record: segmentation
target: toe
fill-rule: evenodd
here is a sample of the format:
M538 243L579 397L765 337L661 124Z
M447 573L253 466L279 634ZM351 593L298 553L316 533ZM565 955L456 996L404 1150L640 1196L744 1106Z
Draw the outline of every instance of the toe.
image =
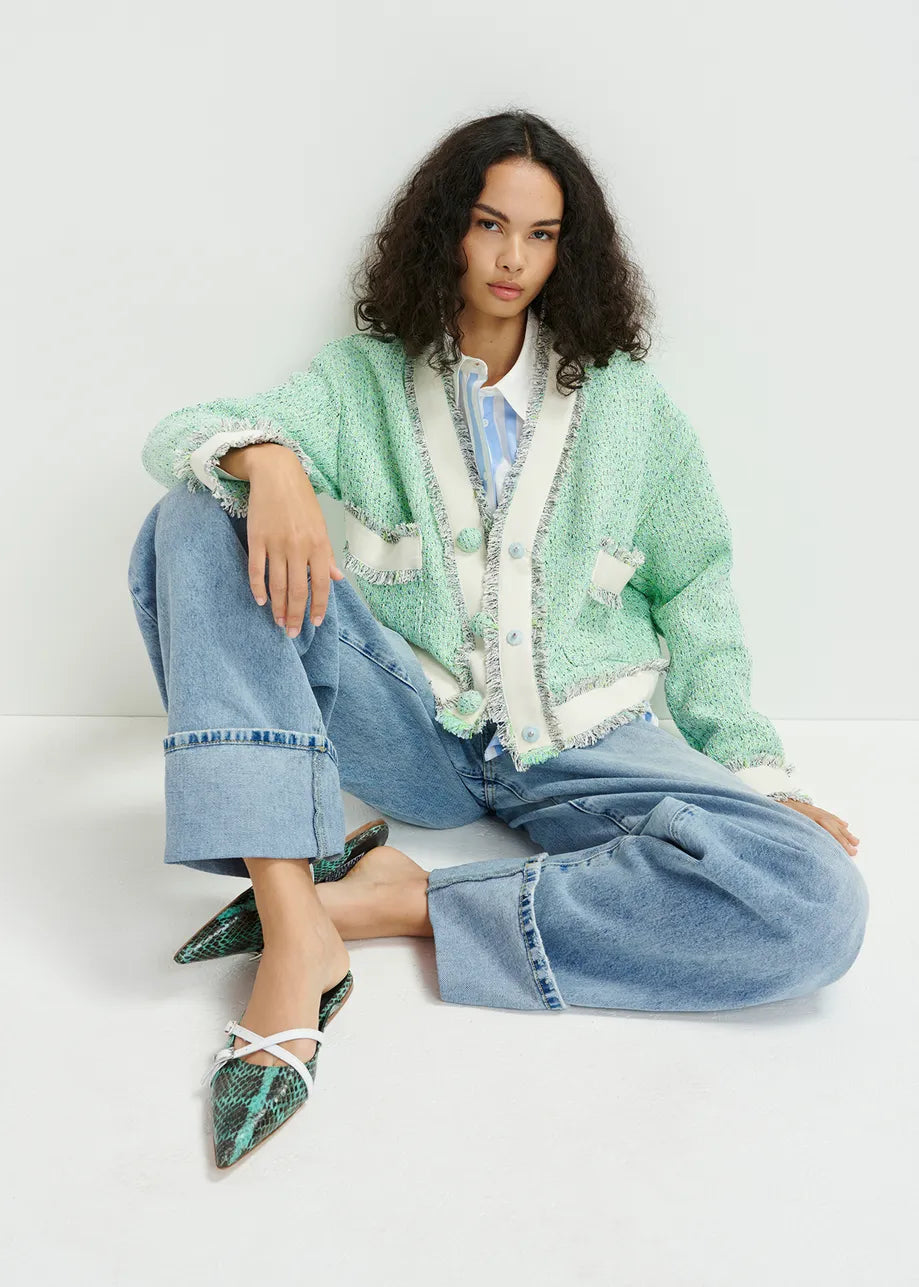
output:
M215 1076L212 1085L211 1096L215 1157L218 1167L229 1167L284 1123L308 1098L307 1086L302 1077L287 1066L264 1067L237 1060L220 1069ZM313 1073L316 1059L308 1062L306 1066Z

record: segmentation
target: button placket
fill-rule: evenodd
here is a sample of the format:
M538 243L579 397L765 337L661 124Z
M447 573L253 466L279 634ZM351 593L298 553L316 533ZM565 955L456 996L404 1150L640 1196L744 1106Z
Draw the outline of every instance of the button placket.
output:
M499 552L499 558L503 564L504 579L507 586L507 577L513 577L515 583L519 584L518 578L525 580L528 584L528 591L525 597L527 603L531 603L531 568L528 560L529 550L521 540L505 540ZM526 641L527 631L519 626L511 625L504 631L503 642L512 647L518 647ZM520 737L528 743L538 742L544 733L540 725L527 723L521 727ZM525 664L525 659L515 656L514 665L519 666ZM499 617L506 617L506 610L502 614L499 602Z

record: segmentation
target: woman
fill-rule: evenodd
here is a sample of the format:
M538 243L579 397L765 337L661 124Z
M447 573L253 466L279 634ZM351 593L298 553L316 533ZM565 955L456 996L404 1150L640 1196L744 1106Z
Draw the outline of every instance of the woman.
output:
M866 924L868 891L851 861L857 838L795 783L773 724L750 706L750 664L730 583L731 536L698 436L643 361L642 325L648 306L598 182L578 150L540 117L519 110L471 121L446 136L423 161L390 208L363 268L353 334L327 343L305 371L266 393L183 408L155 425L143 450L144 467L170 490L145 519L131 554L130 590L169 720L166 749L167 861L251 879L252 885L177 952L178 961L261 949L250 1003L209 1071L217 1164L232 1165L306 1102L325 1025L351 992L347 939L406 934L434 936L441 998L466 1004L557 1009L572 1005L661 1010L725 1009L800 995L841 977L858 953ZM525 830L542 851L527 859L481 860L429 872L386 841L383 818L344 838L342 788L390 816L426 827L456 827L489 813ZM361 596L336 565L316 493L324 491L345 505L346 560ZM661 673L680 739L659 728L649 701Z

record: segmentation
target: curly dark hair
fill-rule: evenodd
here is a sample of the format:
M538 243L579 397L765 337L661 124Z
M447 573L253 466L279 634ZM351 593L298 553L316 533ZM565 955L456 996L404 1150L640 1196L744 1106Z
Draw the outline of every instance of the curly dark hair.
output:
M654 315L643 273L626 255L625 240L608 206L604 191L581 151L543 118L524 110L512 110L467 121L441 138L395 195L370 241L372 245L352 275L355 326L386 342L400 338L408 355L415 358L430 345L436 346L428 364L445 374L460 359L457 320L465 304L457 283L465 269L458 252L469 226L470 210L482 191L489 166L517 157L546 167L563 190L564 208L555 268L532 303L555 334L555 346L564 359L558 364L557 385L573 391L583 383L585 363L605 367L616 350L628 352L632 360L643 360L649 349L640 339L646 317ZM444 344L445 331L451 338L448 352Z

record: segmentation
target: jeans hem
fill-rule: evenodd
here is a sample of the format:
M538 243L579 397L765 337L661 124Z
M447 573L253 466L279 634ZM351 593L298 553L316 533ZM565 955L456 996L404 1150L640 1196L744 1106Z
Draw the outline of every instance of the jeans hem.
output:
M428 881L428 911L433 931L440 995L444 1001L470 1005L533 1010L566 1008L544 949L533 909L533 894L546 854L538 854L522 862L517 858L475 862L431 871Z
M171 745L165 756L166 839L164 861L168 864L206 863L202 869L229 875L249 876L244 857L311 859L332 856L344 850L345 823L338 768L324 736L285 730L217 730L171 733L163 742Z

